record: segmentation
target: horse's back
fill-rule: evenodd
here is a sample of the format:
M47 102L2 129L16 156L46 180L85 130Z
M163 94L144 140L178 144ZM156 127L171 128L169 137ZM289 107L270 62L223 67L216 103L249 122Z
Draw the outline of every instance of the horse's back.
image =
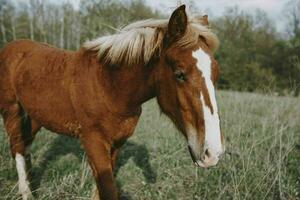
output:
M27 40L20 40L9 43L5 46L0 53L0 110L20 103L31 117L45 123L41 124L47 127L47 124L54 124L53 121L62 124L58 119L62 118L63 121L72 121L74 115L69 94L69 90L70 88L73 62L73 53L65 50L56 48L46 44L34 42ZM63 132L63 129L54 127L52 130L59 132Z
M34 42L30 40L16 40L5 45L3 49L1 49L0 54L0 108L7 104L14 103L16 100L16 93L15 95L16 89L15 80L19 73L23 69L25 69L25 65L31 66L38 62L39 66L44 64L40 62L44 62L43 55L47 54L47 52L51 52L60 51L55 48L43 43ZM17 68L22 68L18 71Z
M16 53L21 52L26 52L31 51L38 47L39 46L49 46L43 43L35 42L30 40L24 39L19 39L21 40L17 40L7 43L3 48L1 54L5 53L3 54L6 56L8 56L8 54Z
M53 47L51 47L51 46L44 43L40 43L29 40L17 40L6 44L2 50L1 48L0 55L0 73L2 78L9 78L6 76L11 76L15 72L15 68L19 66L24 64L24 62L27 62L27 64L33 64L38 60L35 58L40 58L41 61L43 61L43 57L51 52L54 52L59 51L57 52L64 51Z
M56 49L55 47L51 47L51 46L44 43L35 42L30 40L24 40L26 39L22 40L18 40L7 43L4 47L0 52L0 62L4 62L6 66L7 67L11 67L12 64L14 64L14 60L18 60L20 56L26 57L25 56L25 55L29 55L33 52L40 52L40 53L44 52L48 50L49 51Z

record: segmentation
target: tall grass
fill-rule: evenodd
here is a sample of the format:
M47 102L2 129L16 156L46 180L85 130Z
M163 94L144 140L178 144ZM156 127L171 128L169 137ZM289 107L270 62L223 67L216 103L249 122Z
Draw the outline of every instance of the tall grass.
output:
M154 100L149 102L143 106L143 114L134 135L125 145L119 156L116 173L117 184L122 194L123 199L144 200L153 200L232 199L300 199L300 98L267 96L256 94L218 91L218 98L222 125L222 129L225 134L227 153L215 168L205 169L195 167L188 153L185 140L167 118L161 114ZM38 135L32 147L33 173L33 180L34 192L39 199L88 199L93 183L90 170L86 163L84 154L76 140L54 134L50 134L45 129ZM18 199L17 190L17 175L14 165L14 161L10 158L7 138L4 133L0 133L0 199Z

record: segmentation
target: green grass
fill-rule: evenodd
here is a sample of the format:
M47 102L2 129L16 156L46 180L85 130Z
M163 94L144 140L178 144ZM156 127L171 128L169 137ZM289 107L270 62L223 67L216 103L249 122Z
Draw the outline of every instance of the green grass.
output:
M300 199L300 98L267 96L256 94L218 91L218 98L222 125L222 129L225 134L227 153L215 168L208 169L196 168L192 162L184 139L165 116L160 113L154 100L144 105L143 114L134 135L122 149L117 163L116 178L118 186L124 199L141 200L169 200L224 199ZM93 184L90 169L86 163L84 154L77 140L50 133L43 129L38 135L32 147L33 172L35 193L39 199L89 199ZM10 157L7 138L2 127L0 135L0 199L16 199L20 198L17 194L17 175L13 161Z

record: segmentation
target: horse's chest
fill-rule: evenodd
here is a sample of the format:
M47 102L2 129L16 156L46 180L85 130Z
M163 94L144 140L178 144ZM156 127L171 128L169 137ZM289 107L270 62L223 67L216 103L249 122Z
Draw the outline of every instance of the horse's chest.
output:
M130 137L133 133L137 124L139 118L139 114L138 116L133 116L135 117L128 118L116 124L117 126L115 130L114 139L114 141L125 140Z

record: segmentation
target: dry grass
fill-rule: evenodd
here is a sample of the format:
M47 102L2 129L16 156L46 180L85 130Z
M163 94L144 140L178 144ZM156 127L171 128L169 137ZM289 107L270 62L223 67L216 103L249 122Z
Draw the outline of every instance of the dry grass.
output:
M141 200L156 200L227 199L300 199L300 109L300 98L266 96L255 94L219 91L218 100L221 114L222 128L226 136L227 153L217 166L211 169L205 170L194 166L188 153L185 141L166 117L160 114L154 100L144 106L143 115L139 123L135 134L124 147L118 159L118 168L116 172L118 186L121 190L124 199ZM77 140L49 133L44 129L38 136L32 147L33 171L34 188L37 199L88 199L93 184L89 168L85 161L84 155ZM0 133L0 199L18 199L16 182L18 177L14 167L14 161L10 158L7 140L5 133Z

